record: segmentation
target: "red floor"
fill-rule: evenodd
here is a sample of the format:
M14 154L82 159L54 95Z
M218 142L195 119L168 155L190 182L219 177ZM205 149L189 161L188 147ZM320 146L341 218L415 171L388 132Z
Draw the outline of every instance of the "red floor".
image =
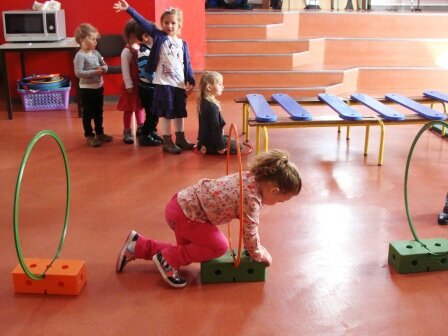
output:
M105 114L105 127L116 139L100 148L85 147L81 123L72 104L69 112L14 112L14 120L6 120L6 111L0 110L0 174L2 221L0 239L2 262L0 266L0 322L2 335L353 335L446 335L446 314L448 307L448 271L400 275L386 263L389 241L412 239L406 218L403 191L404 170L409 147L421 126L390 126L386 131L385 161L382 167L377 166L378 129L372 127L369 156L363 157L364 130L352 127L350 142L334 129L280 129L270 131L270 147L287 149L299 168L304 182L303 193L289 202L263 209L260 230L262 242L270 251L274 260L265 282L201 285L198 264L185 267L182 272L190 284L180 290L168 288L151 262L137 261L128 265L122 274L116 274L114 268L117 254L128 230L135 229L145 235L173 241L173 235L164 221L164 207L172 194L204 177L217 177L225 173L224 159L201 157L190 152L176 156L163 154L161 148L144 148L126 145L121 141L122 117L113 104L108 104ZM23 154L33 135L43 129L52 129L61 136L67 151L71 173L71 210L67 236L61 254L61 258L86 260L88 282L79 296L71 297L46 295L14 294L10 272L18 263L14 243L12 213L15 184ZM49 139L42 139L30 156L24 175L20 200L20 234L24 257L54 257L62 227L65 202L65 185L62 159L55 144ZM425 238L446 237L448 228L439 226L436 221L447 191L448 142L429 132L424 134L416 148L410 173L409 194L411 211L419 236ZM241 130L241 106L231 102L222 102L227 123L235 122ZM189 139L194 139L197 131L195 105L191 103L186 128Z

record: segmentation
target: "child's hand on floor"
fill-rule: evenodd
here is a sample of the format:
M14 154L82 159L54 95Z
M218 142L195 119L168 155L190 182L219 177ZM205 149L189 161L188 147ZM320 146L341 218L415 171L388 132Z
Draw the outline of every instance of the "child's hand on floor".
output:
M263 253L263 255L262 262L268 263L267 264L269 267L272 263L272 257L268 251L267 251L265 247L261 246Z

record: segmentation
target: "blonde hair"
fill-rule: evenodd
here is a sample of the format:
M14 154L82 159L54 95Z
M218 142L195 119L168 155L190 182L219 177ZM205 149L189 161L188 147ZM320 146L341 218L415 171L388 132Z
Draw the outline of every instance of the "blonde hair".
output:
M98 31L95 27L88 23L81 23L76 29L74 34L76 42L81 45L82 41L88 37L90 35L96 34L97 39L101 37Z
M301 179L296 165L289 161L289 154L285 151L277 149L273 149L256 156L253 160L251 164L250 172L254 174L257 182L270 182L275 183L280 190L280 193L296 195L300 192L302 185Z
M172 7L169 7L163 12L160 19L160 23L163 28L163 21L165 17L169 15L173 15L177 16L177 21L179 25L179 29L176 35L180 35L181 30L183 22L183 13L181 9Z
M219 101L208 91L208 85L212 86L218 82L223 80L223 76L218 72L212 71L205 71L201 77L200 82L200 94L199 94L197 106L198 110L198 114L200 114L201 113L200 108L200 102L204 99L205 99L215 104L221 109Z

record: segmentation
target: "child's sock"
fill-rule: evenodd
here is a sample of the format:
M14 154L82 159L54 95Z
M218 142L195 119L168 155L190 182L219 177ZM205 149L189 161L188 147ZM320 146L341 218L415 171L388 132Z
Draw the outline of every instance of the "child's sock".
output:
M182 118L176 118L174 119L174 123L175 131L178 132L184 132L184 119Z
M171 135L171 120L169 119L164 118L160 118L160 122L162 131L162 135L166 135L167 136Z

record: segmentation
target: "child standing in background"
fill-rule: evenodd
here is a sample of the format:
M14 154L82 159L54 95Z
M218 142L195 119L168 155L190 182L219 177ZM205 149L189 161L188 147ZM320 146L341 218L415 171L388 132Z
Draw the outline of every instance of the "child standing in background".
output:
M153 82L155 86L153 104L153 112L160 118L163 136L163 150L169 153L178 154L187 149L193 149L194 145L186 140L184 132L184 119L187 115L186 104L186 96L192 92L195 82L187 43L178 37L182 26L183 17L181 9L169 8L163 13L160 20L162 30L159 30L155 24L147 20L138 13L124 0L120 0L112 6L117 12L126 11L134 18L153 39L153 45L146 71L155 73ZM171 120L174 120L176 138L174 144L171 134Z
M174 232L177 245L144 237L133 230L130 231L119 253L116 265L116 271L121 272L128 262L137 259L152 259L158 268L164 280L172 287L184 287L187 283L178 273L180 267L195 262L202 262L222 256L228 249L229 245L227 238L216 225L228 223L233 219L239 218L240 206L244 209L242 221L244 246L252 259L258 262L264 262L269 266L272 261L271 255L260 243L260 238L258 233L259 215L263 205L273 205L277 203L286 201L299 194L302 184L296 165L289 161L289 156L287 152L279 150L272 150L255 157L249 171L244 171L242 179L244 200L240 205L240 182L239 173L229 175L216 179L202 179L196 184L180 191L174 195L166 207L165 212L167 223Z
M198 139L198 144L197 146L200 152L204 154L225 154L229 138L223 134L223 129L226 124L222 116L220 102L215 98L221 95L224 88L223 83L223 77L220 73L212 71L207 71L202 74L200 85L200 94L198 98L198 116L199 120ZM230 139L230 150L231 154L235 154L237 150L235 140Z
M445 202L444 207L441 213L439 213L438 218L438 223L442 225L447 225L448 223L448 193L445 200Z
M140 99L145 111L145 121L141 129L139 139L139 146L157 146L162 144L162 138L157 133L158 117L152 112L152 104L154 89L153 81L154 73L149 73L146 69L152 45L152 38L145 32L141 26L137 24L136 32L136 36L140 44L138 54L137 62L139 70L139 79L138 90Z
M80 49L75 56L74 61L74 70L75 74L79 79L79 83L83 116L82 118L84 133L87 140L87 146L92 147L96 147L100 146L102 142L108 142L112 141L113 137L105 133L103 127L103 106L104 100L103 73L107 72L108 67L103 58L96 49L97 41L99 34L96 28L86 22L77 27L75 34L75 40L80 45ZM94 130L92 127L92 119L94 123Z
M138 40L136 36L136 29L138 25L135 21L131 19L125 24L124 33L126 44L121 54L121 65L123 81L122 90L117 107L118 111L123 111L123 124L124 128L123 133L123 142L127 144L133 144L134 140L131 125L133 115L135 111L137 126L137 137L140 133L140 128L142 127L144 120L144 114L139 97L138 90L139 72L137 64Z

